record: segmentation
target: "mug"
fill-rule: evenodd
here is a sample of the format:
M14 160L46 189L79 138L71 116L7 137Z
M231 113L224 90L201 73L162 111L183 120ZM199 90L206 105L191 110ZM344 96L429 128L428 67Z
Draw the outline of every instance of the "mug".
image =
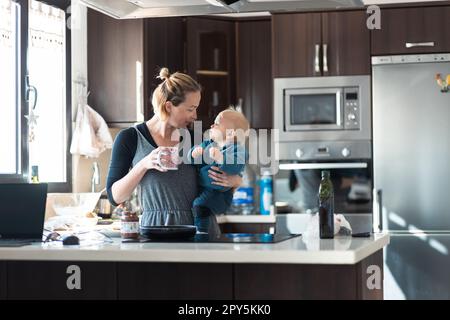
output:
M178 166L181 162L181 160L179 156L179 152L178 147L160 147L160 151L158 153L157 159L158 165L162 168L166 170L178 170Z

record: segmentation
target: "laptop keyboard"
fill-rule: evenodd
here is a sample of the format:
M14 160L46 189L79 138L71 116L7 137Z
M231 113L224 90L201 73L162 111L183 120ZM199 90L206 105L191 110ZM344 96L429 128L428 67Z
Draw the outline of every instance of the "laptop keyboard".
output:
M30 245L34 242L38 242L36 240L28 239L0 239L0 247L19 247L23 246Z

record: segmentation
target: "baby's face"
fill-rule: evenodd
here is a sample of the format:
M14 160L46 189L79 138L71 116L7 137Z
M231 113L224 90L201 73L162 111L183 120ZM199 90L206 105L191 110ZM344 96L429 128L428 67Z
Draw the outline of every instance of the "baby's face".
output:
M228 129L228 134L230 134L232 130L233 126L229 123L229 119L223 114L219 114L216 118L213 125L211 125L211 132L210 130L211 139L217 142L221 141L225 141L227 137L227 131Z

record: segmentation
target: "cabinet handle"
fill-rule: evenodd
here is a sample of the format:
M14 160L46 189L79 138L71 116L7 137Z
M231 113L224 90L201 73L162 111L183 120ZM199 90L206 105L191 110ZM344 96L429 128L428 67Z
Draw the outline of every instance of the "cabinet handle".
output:
M433 47L435 46L435 42L425 42L411 43L408 42L404 44L406 48L421 47Z
M315 46L315 51L314 68L314 72L316 73L320 73L320 61L319 57L320 51L320 46L321 45L317 44Z
M327 51L327 44L323 44L323 72L328 72L328 68Z

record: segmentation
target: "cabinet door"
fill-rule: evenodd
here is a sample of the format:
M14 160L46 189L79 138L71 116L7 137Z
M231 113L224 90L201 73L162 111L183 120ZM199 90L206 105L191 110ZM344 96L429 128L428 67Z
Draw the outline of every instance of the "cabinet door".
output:
M323 30L322 34L323 38L321 51L324 76L359 75L363 75L370 74L370 34L369 30L366 26L366 21L367 17L365 11L345 11L341 12L331 12L322 14L322 24ZM328 66L328 72L325 70Z
M89 89L91 93L89 97L89 104L105 118L108 123L134 122L143 120L143 19L117 20L92 10L88 10L88 59Z
M118 285L119 299L141 299L170 300L181 299L185 300L202 299L200 300L232 299L233 295L232 278L232 264L178 263L118 263Z
M372 55L381 55L417 53L450 52L450 38L448 34L448 21L450 21L450 6L443 7L400 8L381 10L381 30L372 30ZM434 42L434 46L425 46L419 44L428 42ZM409 49L407 46L408 43L412 45Z
M256 129L261 128L272 128L272 82L271 39L271 23L268 19L267 21L246 21L238 23L237 32L238 53L237 70L237 98L242 100L244 112L250 122L251 127Z
M6 290L7 282L6 267L6 263L4 262L0 262L0 300L2 300L6 299Z
M301 14L286 14L274 15L272 19L273 41L273 69L274 77L316 76L320 76L321 72L316 70L316 47L321 45L321 13L303 13Z
M187 18L187 56L188 70L189 74L196 78L203 87L201 103L198 109L198 120L202 121L204 129L209 128L218 113L236 102L235 93L235 22L201 18Z
M186 68L184 63L185 49L185 18L174 17L172 18L159 18L145 19L144 26L144 36L145 76L144 74L145 119L149 119L153 114L151 102L151 98L154 90L161 82L157 77L162 67L167 67L172 74L177 71L184 72Z
M25 261L23 262L7 262L8 290L7 295L8 299L88 299L117 299L116 282L116 263L90 262L47 262Z

